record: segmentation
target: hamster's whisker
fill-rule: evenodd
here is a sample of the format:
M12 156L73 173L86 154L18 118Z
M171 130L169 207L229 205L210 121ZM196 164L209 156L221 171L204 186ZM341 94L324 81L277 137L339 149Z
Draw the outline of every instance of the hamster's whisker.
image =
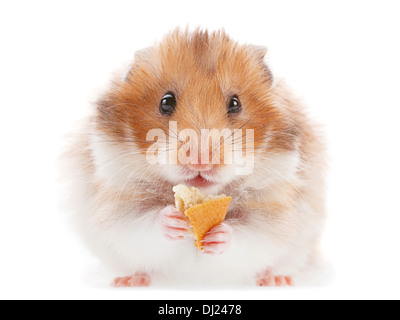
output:
M268 165L264 163L263 164L263 168L259 171L267 171L267 173L272 171L273 172L278 176L280 177L287 183L292 187L300 194L301 192L301 190L286 176L277 170ZM252 178L255 178L253 173ZM264 175L267 176L269 175Z
M132 153L131 153L127 151L121 151L119 157L115 157L115 154L105 159L104 160L103 158L101 162L96 162L96 167L104 165L108 162L113 161L119 161L132 156ZM93 165L95 165L91 162L90 162L83 167L81 168L88 168ZM139 152L136 154L140 154Z
M131 180L134 175L140 170L140 166L136 167L136 170L134 170L129 174L128 178L125 179L125 183L123 183L119 189L119 190L115 199L115 203L114 206L115 208L118 204L120 200L120 198L124 190L127 185ZM124 169L127 167L125 166L123 169ZM130 197L130 194L129 195Z

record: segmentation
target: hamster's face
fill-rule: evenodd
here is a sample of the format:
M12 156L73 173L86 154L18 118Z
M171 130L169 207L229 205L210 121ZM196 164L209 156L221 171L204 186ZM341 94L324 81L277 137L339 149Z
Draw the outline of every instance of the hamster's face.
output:
M253 154L256 158L288 152L294 149L296 136L287 115L276 107L271 97L272 75L263 61L265 52L257 47L239 45L220 32L210 34L198 31L193 33L176 31L169 35L157 46L138 52L133 65L124 79L116 82L111 90L99 101L95 129L108 139L98 140L113 144L111 148L123 150L125 162L114 166L124 166L131 171L140 169L137 175L130 175L133 179L145 175L155 180L162 179L174 184L183 183L206 189L220 188L237 178L238 164L234 161L226 161L225 151L230 148ZM149 163L148 151L154 149L156 140L158 148L158 160L164 159L163 163ZM219 139L204 138L206 132L220 134ZM246 138L253 140L254 149L246 150ZM242 132L242 141L234 134ZM121 154L114 159L122 159ZM224 145L225 140L232 143ZM222 147L216 148L217 142ZM220 161L213 161L218 156Z

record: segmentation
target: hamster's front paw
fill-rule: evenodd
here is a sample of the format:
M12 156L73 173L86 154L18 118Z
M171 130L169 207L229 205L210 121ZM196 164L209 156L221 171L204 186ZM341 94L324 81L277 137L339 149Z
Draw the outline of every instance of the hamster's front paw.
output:
M257 286L277 287L294 286L294 284L292 278L288 276L275 276L268 270L265 271L257 275L257 280L256 282Z
M203 246L203 253L208 254L212 254L216 255L224 253L230 246L231 240L232 229L227 223L222 223L208 231L202 242Z
M183 213L181 213L175 206L171 205L166 207L160 211L161 223L161 229L163 233L164 237L170 240L176 240L183 239L187 232L189 227L189 223Z

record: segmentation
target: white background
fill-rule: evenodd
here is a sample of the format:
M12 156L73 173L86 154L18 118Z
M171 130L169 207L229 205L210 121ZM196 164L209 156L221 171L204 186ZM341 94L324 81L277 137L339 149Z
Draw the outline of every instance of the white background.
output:
M112 1L2 1L0 5L0 128L1 150L0 183L1 187L0 216L0 298L74 298L145 299L149 298L202 299L348 298L400 298L400 204L400 142L400 73L399 8L398 1L204 1ZM97 264L81 246L58 207L56 183L56 160L62 144L62 136L69 131L106 84L112 72L131 59L135 50L151 45L175 26L201 26L212 30L223 28L237 41L269 46L268 62L275 75L284 77L297 94L307 103L314 118L325 124L331 161L328 189L328 209L330 217L324 240L325 251L333 263L336 275L331 285L319 288L190 291L145 289L115 290L88 285L87 277L94 277L89 266Z

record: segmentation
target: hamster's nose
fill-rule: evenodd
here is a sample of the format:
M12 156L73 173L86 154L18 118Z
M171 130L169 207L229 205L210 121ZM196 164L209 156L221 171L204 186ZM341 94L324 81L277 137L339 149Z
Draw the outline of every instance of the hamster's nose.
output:
M196 171L200 172L200 171L204 172L205 171L210 171L213 169L213 165L210 161L211 156L206 152L203 151L203 157L200 153L194 158L190 158L189 162L187 165L188 170Z

